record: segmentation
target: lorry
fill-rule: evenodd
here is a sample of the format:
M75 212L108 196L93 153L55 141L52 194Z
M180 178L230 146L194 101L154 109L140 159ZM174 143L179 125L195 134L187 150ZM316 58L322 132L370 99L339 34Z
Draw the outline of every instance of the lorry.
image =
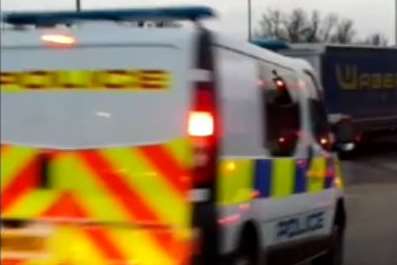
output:
M391 47L355 46L322 44L293 44L281 51L282 54L305 59L310 62L318 73L324 89L324 97L329 119L335 138L337 150L342 154L349 154L364 142L386 134L397 135L397 47Z

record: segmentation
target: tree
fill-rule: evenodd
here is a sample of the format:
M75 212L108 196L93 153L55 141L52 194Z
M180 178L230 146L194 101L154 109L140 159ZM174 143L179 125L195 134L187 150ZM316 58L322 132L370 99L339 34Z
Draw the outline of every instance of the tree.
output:
M364 44L378 46L387 46L388 44L388 40L385 36L384 34L378 33L374 33L370 35L365 39Z
M337 26L334 34L331 38L331 42L335 43L346 44L353 43L356 32L354 28L354 22L350 19L343 19Z
M309 13L303 9L298 8L293 10L289 13L284 13L279 10L273 9L267 9L263 15L259 23L259 28L254 35L259 38L270 38L277 39L294 43L338 43L343 44L360 43L357 39L357 32L355 28L354 23L351 19L346 18L342 18L334 14L328 14L324 16L318 11L315 10ZM378 33L370 36L365 39L364 43L376 45L383 45L387 44L387 40L382 34Z
M287 35L285 31L284 30L282 19L285 16L280 12L282 11L276 10L268 9L265 15L264 13L262 19L259 23L262 32L256 32L256 36L262 35L273 36L278 38L279 39L283 40L287 40Z

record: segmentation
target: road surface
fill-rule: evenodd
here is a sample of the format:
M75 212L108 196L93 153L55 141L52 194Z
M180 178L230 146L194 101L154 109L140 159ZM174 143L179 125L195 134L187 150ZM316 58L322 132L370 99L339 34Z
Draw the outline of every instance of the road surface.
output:
M363 149L357 157L350 161L343 161L343 168L346 184L348 221L348 228L346 238L345 265L397 265L397 140L393 139L386 139L384 140L370 144Z

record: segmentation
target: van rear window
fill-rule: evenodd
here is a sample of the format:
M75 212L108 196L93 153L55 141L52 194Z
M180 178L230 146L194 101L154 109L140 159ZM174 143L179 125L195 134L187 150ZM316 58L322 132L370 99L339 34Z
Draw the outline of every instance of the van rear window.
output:
M301 112L298 98L292 90L295 82L291 76L274 75L273 71L273 80L266 82L267 86L263 88L263 105L265 116L264 130L265 134L265 145L272 155L279 156L290 156L294 155L298 140L301 127Z

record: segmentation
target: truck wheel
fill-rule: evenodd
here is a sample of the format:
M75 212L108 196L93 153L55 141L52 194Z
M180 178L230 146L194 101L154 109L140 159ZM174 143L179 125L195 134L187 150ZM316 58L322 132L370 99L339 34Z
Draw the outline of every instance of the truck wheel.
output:
M334 225L334 232L331 245L328 251L323 255L319 257L312 261L312 265L343 265L344 247L344 232L343 228L339 227L338 225Z
M353 160L354 158L355 152L354 152L355 150L350 151L340 150L338 152L339 157L342 161L346 161Z
M344 160L348 160L352 159L354 153L357 145L356 139L355 137L356 133L354 129L353 125L350 120L345 120L340 122L336 125L334 129L334 133L336 138L336 148L341 159Z

